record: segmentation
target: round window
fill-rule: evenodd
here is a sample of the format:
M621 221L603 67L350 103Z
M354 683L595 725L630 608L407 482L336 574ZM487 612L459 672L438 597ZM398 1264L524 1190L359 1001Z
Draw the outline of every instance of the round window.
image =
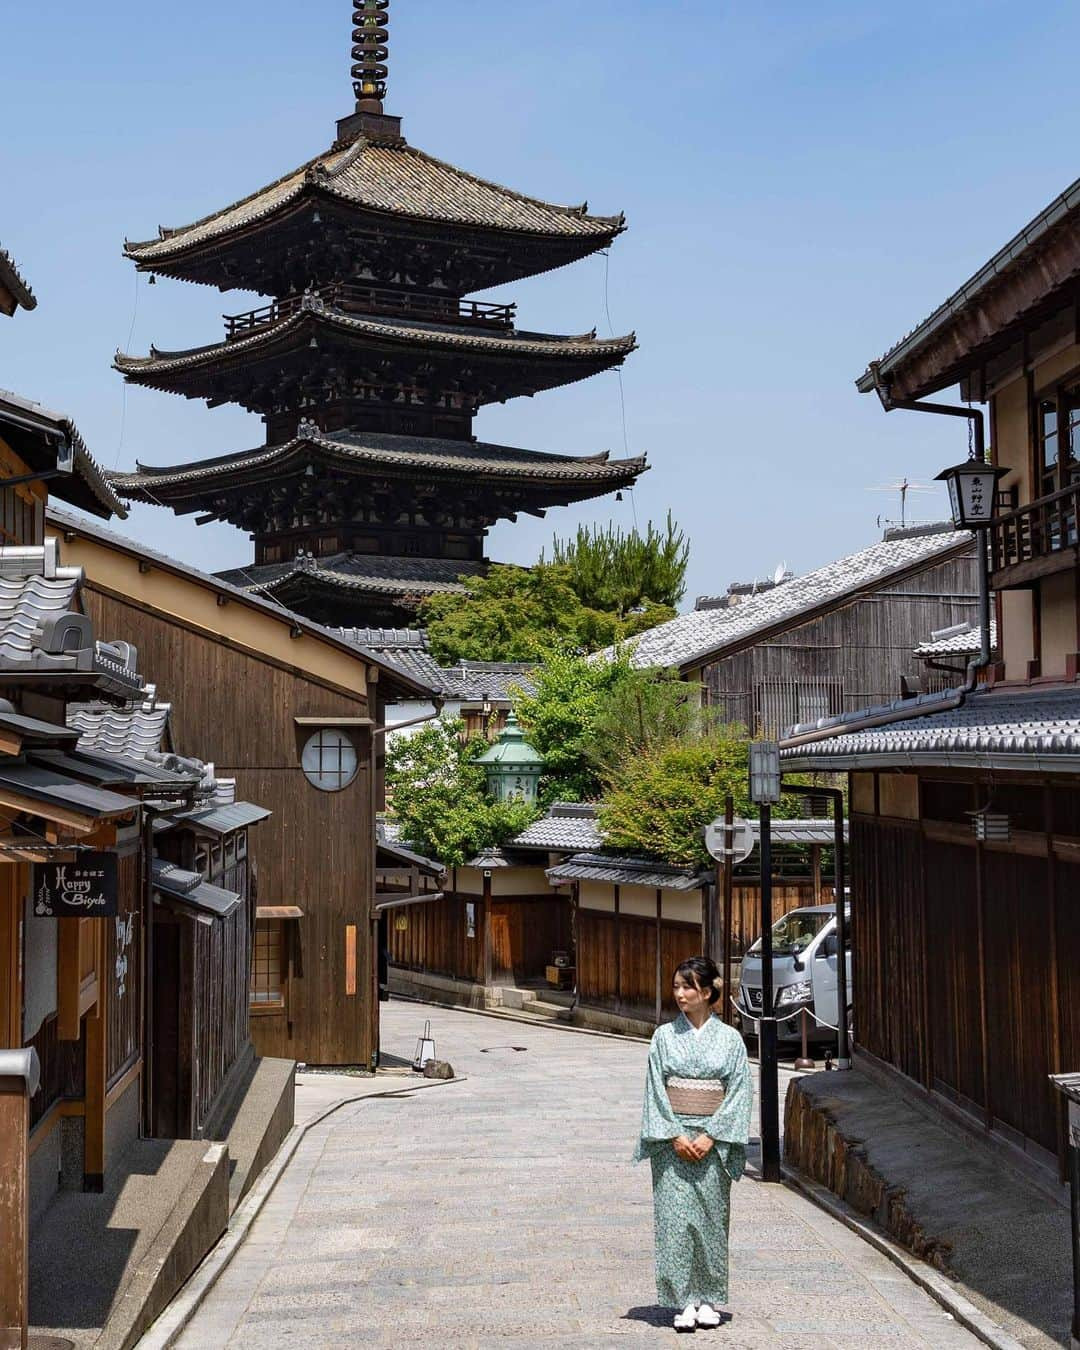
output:
M305 745L302 755L302 768L309 782L322 791L335 791L343 789L353 780L358 770L358 760L355 747L346 735L336 729L324 729L312 735Z

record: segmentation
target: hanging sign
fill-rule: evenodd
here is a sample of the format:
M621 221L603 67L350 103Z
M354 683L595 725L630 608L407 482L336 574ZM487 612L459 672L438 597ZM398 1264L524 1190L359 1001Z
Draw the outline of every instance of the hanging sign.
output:
M732 846L732 864L737 864L745 860L753 850L756 840L756 834L750 822L736 817L733 823ZM726 850L725 842L726 830L725 820L721 817L709 824L705 830L705 846L711 857L720 862L724 861Z
M41 917L118 917L118 872L116 854L108 852L88 851L78 854L74 862L35 865L34 871L32 900L34 915Z

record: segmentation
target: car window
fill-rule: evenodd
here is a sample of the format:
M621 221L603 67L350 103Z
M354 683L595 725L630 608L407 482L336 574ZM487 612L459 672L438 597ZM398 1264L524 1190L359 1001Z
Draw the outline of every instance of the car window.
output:
M792 955L804 950L830 920L832 916L829 912L793 911L774 923L772 930L773 955ZM760 937L749 949L749 954L760 955L761 949Z

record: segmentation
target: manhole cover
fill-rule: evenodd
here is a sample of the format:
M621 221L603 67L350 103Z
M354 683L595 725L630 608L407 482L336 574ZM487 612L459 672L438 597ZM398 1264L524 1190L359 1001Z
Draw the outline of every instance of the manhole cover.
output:
M486 1054L490 1053L509 1052L518 1053L527 1051L527 1047L512 1045L500 1046L485 1048L480 1051Z
M31 1333L28 1339L28 1350L75 1350L74 1342L68 1339L52 1335Z

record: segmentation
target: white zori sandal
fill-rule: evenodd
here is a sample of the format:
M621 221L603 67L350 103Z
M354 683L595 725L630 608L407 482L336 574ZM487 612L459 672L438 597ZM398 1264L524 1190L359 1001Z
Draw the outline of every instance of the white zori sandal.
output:
M697 1325L697 1311L694 1304L690 1302L682 1312L675 1315L673 1323L674 1329L679 1332L693 1332Z
M722 1322L721 1315L708 1302L702 1302L698 1307L696 1313L696 1326L703 1328L714 1329L720 1326Z

